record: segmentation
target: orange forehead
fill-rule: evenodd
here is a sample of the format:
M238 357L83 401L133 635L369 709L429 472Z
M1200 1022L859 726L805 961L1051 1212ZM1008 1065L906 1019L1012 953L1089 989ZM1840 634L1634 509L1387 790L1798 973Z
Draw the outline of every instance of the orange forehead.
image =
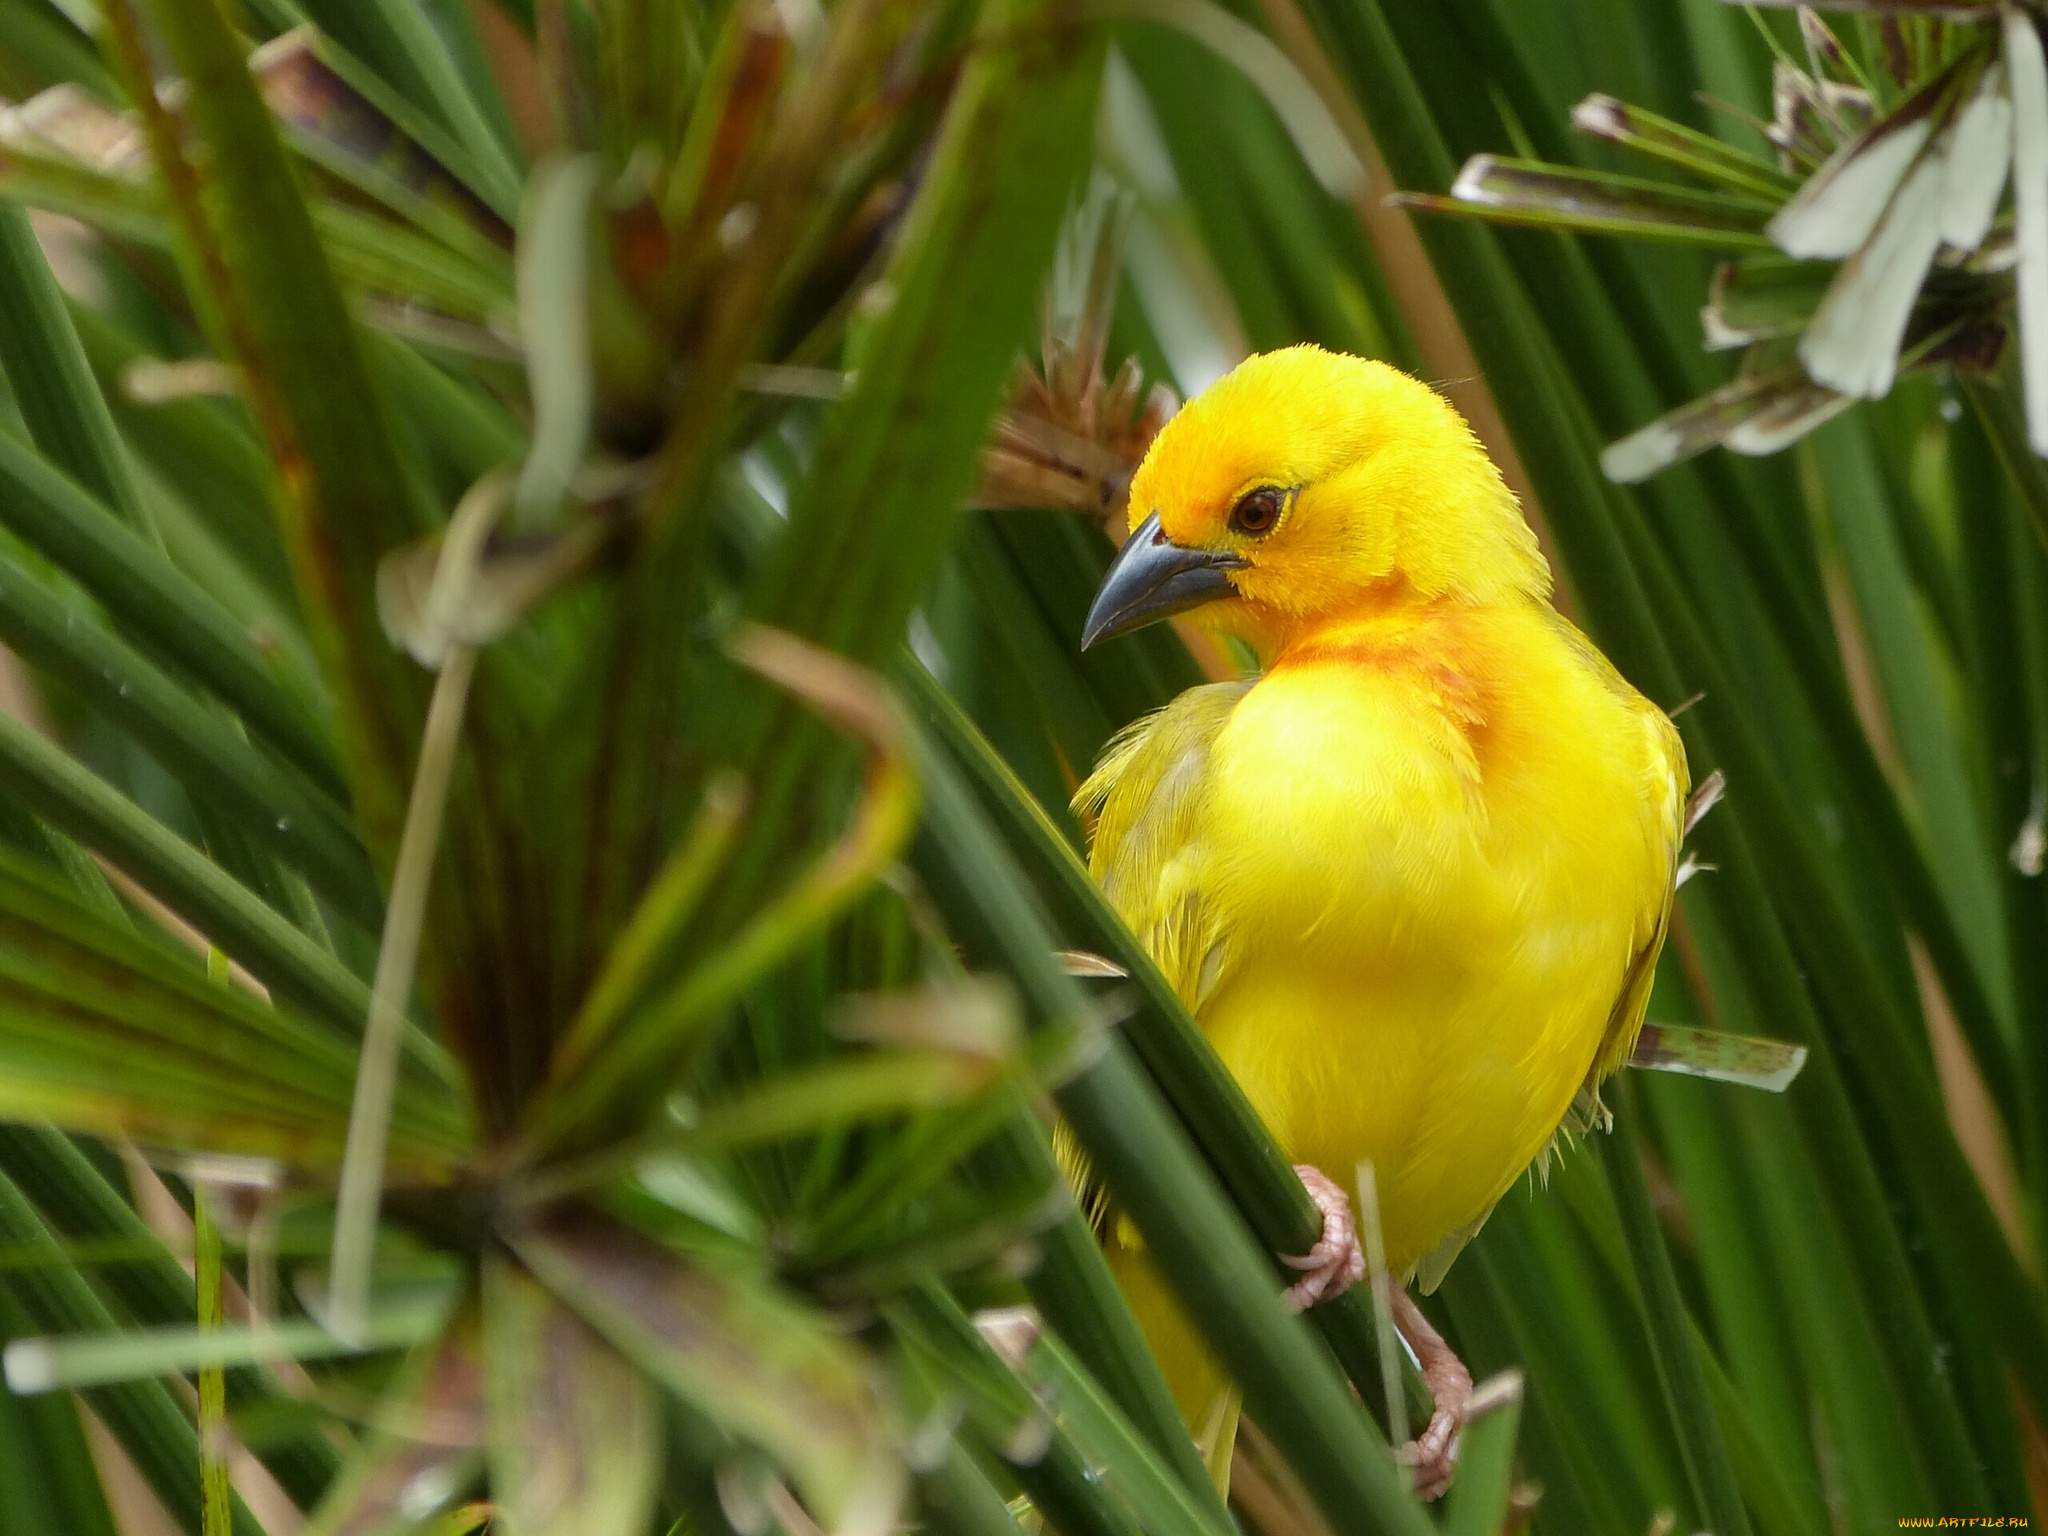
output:
M1445 402L1426 386L1384 363L1299 346L1247 359L1189 403L1161 431L1133 479L1128 509L1132 528L1156 510L1169 539L1184 545L1213 544L1222 534L1229 510L1238 495L1256 484L1305 485L1369 453L1387 434L1458 419Z

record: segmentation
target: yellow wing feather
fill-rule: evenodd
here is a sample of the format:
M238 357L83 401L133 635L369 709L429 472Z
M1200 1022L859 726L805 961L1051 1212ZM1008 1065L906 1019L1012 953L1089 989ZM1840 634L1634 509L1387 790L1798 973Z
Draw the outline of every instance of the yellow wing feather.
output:
M1093 775L1078 789L1073 802L1077 814L1093 824L1090 869L1110 900L1192 1011L1213 988L1227 965L1227 942L1213 906L1202 901L1200 822L1207 767L1214 742L1253 681L1235 680L1198 686L1123 730L1110 744Z
M1598 1086L1629 1062L1644 1021L1657 963L1668 931L1690 779L1684 747L1674 724L1665 714L1635 691L1606 659L1573 625L1558 619L1589 669L1634 712L1644 732L1646 757L1646 802L1656 809L1646 823L1649 836L1661 839L1665 875L1638 916L1637 943L1586 1084L1596 1111L1604 1121L1598 1102Z

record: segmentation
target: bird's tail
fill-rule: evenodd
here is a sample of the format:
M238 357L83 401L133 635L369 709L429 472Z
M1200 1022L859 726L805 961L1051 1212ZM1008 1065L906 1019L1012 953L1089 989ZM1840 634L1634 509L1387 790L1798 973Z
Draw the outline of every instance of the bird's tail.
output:
M1239 1391L1209 1349L1145 1253L1142 1241L1124 1220L1114 1220L1105 1246L1116 1278L1163 1373L1176 1404L1220 1492L1227 1498L1241 1402Z
M1115 1212L1065 1121L1055 1124L1053 1143L1056 1157L1094 1231L1102 1242L1113 1271L1220 1493L1227 1499L1241 1403L1240 1393L1208 1348L1145 1253L1143 1241L1129 1220Z

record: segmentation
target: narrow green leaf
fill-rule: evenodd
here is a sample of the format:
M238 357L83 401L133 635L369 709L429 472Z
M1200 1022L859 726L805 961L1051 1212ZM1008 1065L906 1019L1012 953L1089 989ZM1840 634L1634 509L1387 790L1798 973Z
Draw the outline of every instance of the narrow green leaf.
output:
M380 394L374 388L352 320L270 117L218 0L183 5L151 0L150 11L190 88L189 111L198 139L211 150L201 187L213 229L202 250L216 241L222 267L213 299L221 307L283 482L286 538L314 646L338 698L358 815L368 844L381 855L395 846L425 701L422 675L384 642L374 603L377 560L418 532L417 518ZM191 166L161 166L167 176L193 177ZM112 19L129 0L113 0Z
M566 1190L594 1186L626 1172L647 1158L669 1152L706 1152L744 1149L819 1133L864 1120L959 1102L987 1089L997 1064L958 1053L935 1050L902 1050L841 1057L779 1073L764 1082L726 1094L674 1128L663 1127L620 1146L549 1168L521 1184L522 1199L547 1200Z
M1759 199L1707 192L1613 175L1483 155L1466 163L1446 197L1406 192L1397 197L1402 206L1534 227L1697 243L1724 249L1770 249L1762 228L1772 206Z
M215 1322L198 1326L131 1329L100 1335L61 1335L18 1340L8 1346L5 1356L6 1381L20 1395L90 1387L145 1378L202 1373L283 1361L307 1361L410 1348L437 1336L448 1319L449 1297L442 1295L406 1304L377 1306L361 1343L342 1341L315 1320L292 1320L256 1326Z
M2010 964L1998 918L1997 850L1992 849L1962 746L1960 725L1944 698L1946 659L1931 642L1898 539L1896 513L1876 469L1876 444L1853 417L1816 433L1808 448L1818 462L1821 507L1851 581L1896 747L1907 771L1928 859L1981 980L2002 1022L2012 1019Z
M299 681L266 665L248 634L222 607L144 538L117 523L109 509L19 444L0 437L0 520L94 595L130 634L153 646L238 713L249 726L333 799L343 795L332 745L312 722L316 706Z
M468 322L482 322L511 309L510 260L463 242L463 250L382 215L330 198L314 202L306 214L329 250L335 272L353 284L397 301L422 300ZM166 205L156 184L15 143L0 150L0 190L27 205L74 216L148 249L165 250L173 243Z
M148 248L163 249L168 240L158 199L149 187L82 164L65 157L16 144L0 147L0 192L28 206L78 218L117 238L133 241Z
M1586 97L1572 110L1571 123L1578 131L1661 161L1729 190L1775 201L1789 194L1797 182L1770 161L1732 146L1719 139L1601 92Z
M957 555L985 615L989 630L1010 652L1019 684L1031 692L1062 758L1071 765L1093 764L1115 727L1084 682L1074 661L1056 641L1037 612L1009 554L988 519L977 519Z
M1695 1349L1693 1333L1650 1195L1632 1132L1633 1098L1625 1081L1616 1086L1623 1105L1601 1147L1644 1311L1652 1351L1697 1504L1719 1536L1746 1536L1751 1527Z
M1124 1303L1097 1236L1077 1207L1038 1235L1042 1261L1025 1279L1026 1290L1043 1317L1177 1477L1182 1487L1213 1517L1224 1512L1215 1485L1128 1306ZM1001 1130L974 1155L976 1173L1004 1186L1061 1179L1046 1130L1024 1106L1017 1105Z
M0 9L0 60L4 60L5 91L13 98L24 101L46 87L67 82L78 85L103 100L114 100L119 93L94 49L90 37L59 13L64 7L12 4Z
M1806 1060L1804 1048L1754 1037L1663 1024L1644 1024L1629 1063L1633 1067L1681 1073L1759 1088L1771 1092L1782 1092L1791 1085Z
M1447 1495L1442 1526L1443 1536L1497 1536L1506 1523L1521 1410L1522 1386L1518 1372L1482 1381L1475 1390L1475 1408L1483 1404L1487 1411L1473 1413L1461 1434L1458 1474Z
M0 202L0 317L0 356L32 437L40 450L129 525L143 533L149 530L116 430L68 315L64 299L25 212L11 203Z
M185 1536L202 1536L199 1442L190 1422L163 1384L148 1382L99 1387L85 1392L83 1397L109 1428ZM112 1333L116 1321L83 1278L65 1262L62 1252L11 1180L0 1174L0 1244L44 1248L47 1262L35 1269L17 1272L7 1282L34 1326L50 1331ZM264 1536L261 1529L237 1497L233 1509L233 1536Z
M1676 1502L1659 1484L1666 1480L1661 1457L1644 1453L1638 1442L1655 1410L1654 1397L1644 1400L1598 1349L1584 1349L1560 1301L1582 1277L1544 1262L1527 1238L1529 1202L1504 1202L1438 1291L1462 1355L1479 1374L1518 1369L1528 1378L1521 1438L1529 1475L1543 1483L1543 1502L1567 1531L1599 1532L1601 1536L1640 1536L1656 1509ZM1598 1327L1597 1289L1581 1286ZM1616 1422L1616 1415L1633 1409L1640 1420ZM1682 1483L1682 1469L1672 1468L1670 1481ZM1602 1342L1611 1342L1615 1330L1609 1325Z
M233 1493L227 1454L229 1447L225 1381L219 1363L206 1363L199 1368L197 1385L198 1405L196 1424L200 1447L202 1490L202 1525L205 1536L231 1536ZM198 1328L202 1336L218 1331L222 1320L224 1274L219 1228L214 1222L205 1191L196 1189L193 1209Z
M1721 264L1716 270L1702 316L1705 344L1711 348L1727 348L1799 334L1822 300L1833 272L1824 264L1765 257Z
M940 1465L920 1475L920 1506L933 1521L958 1536L1018 1536L1021 1530L1002 1496L957 1442L949 1443Z
M321 168L449 246L494 267L502 266L509 225L484 186L487 178L457 142L324 33L300 26L266 44L250 57L250 67L269 107L287 128L294 147Z
M1230 1524L1192 1497L1124 1418L1073 1355L1054 1336L1040 1334L1022 1363L1022 1373L1075 1439L1076 1444L1138 1515L1141 1525L1155 1536L1229 1536Z
M173 942L113 925L29 868L0 860L0 988L9 1000L0 1046L9 1063L0 1090L12 1119L49 1119L102 1134L134 1136L154 1143L213 1147L254 1156L331 1163L350 1078L350 1052L345 1040L264 1006L244 990L217 985ZM416 1079L408 1082L401 1121L405 1160L416 1169L442 1167L465 1145L460 1107L439 1085L423 1089Z
M305 873L346 914L369 927L380 919L383 903L367 859L341 809L289 769L222 726L220 719L143 655L54 594L15 563L0 556L0 633L14 649L71 687L132 736L199 797L228 814L253 837Z
M0 1166L35 1203L55 1233L73 1247L94 1243L123 1245L129 1252L121 1261L97 1263L92 1273L131 1318L144 1326L169 1324L194 1315L197 1302L192 1276L70 1138L46 1126L0 1126ZM292 1436L266 1439L255 1451L289 1496L303 1508L311 1508L329 1484L341 1457L332 1440L317 1426ZM230 1409L255 1408L285 1400L282 1389L265 1373L252 1369L229 1369L226 1380Z
M592 205L600 187L601 169L595 157L587 156L560 162L544 162L535 174L521 223L518 272L520 327L534 412L534 442L520 473L513 514L515 525L530 529L552 521L583 459L590 428L594 386L590 336Z
M328 954L209 860L51 743L10 717L0 716L0 785L86 845L101 852L247 968L261 982L331 1026L353 1035L368 1011L368 989ZM456 1079L444 1053L421 1038L412 1047L448 1083Z
M1365 189L1365 170L1343 130L1292 59L1266 35L1210 0L1110 0L1099 8L1108 14L1136 16L1180 31L1222 57L1259 92L1287 130L1301 159L1327 191L1339 196L1356 196Z
M333 0L302 0L304 11L391 84L417 110L439 123L458 140L475 164L482 191L508 220L516 207L522 178L513 148L493 129L471 88L435 32L425 8L398 0L363 0L363 4Z
M0 1462L9 1468L8 1536L118 1536L76 1405L65 1397L31 1401L0 1392ZM0 1344L25 1331L27 1326L5 1285L0 1285Z
M450 489L456 497L488 472L516 462L526 451L529 436L519 421L480 384L461 379L423 357L416 348L378 331L365 336L370 355L401 417L447 465L454 482Z
M950 1295L929 1281L886 1310L886 1315L906 1352L963 1401L971 1437L1007 1465L1043 1517L1061 1531L1080 1536L1138 1536L1141 1521L1126 1489L1113 1486L1093 1466L1084 1449L993 1349ZM1170 1527L1172 1505L1166 1511L1149 1511Z
M2048 469L2034 456L2028 444L2020 383L2016 371L2009 368L1996 383L1972 383L1968 390L1981 421L2044 548L2048 548Z
M1998 871L2014 977L2020 1111L2006 1121L2035 1211L2035 1231L2048 1230L2041 1217L2048 1188L2039 1171L2048 1167L2048 1085L2040 1048L2048 1012L2048 953L2029 938L2048 930L2048 886L2029 870L2028 828L2040 826L2035 800L2041 731L2048 723L2037 674L2027 664L2042 649L2029 632L2038 624L2037 548L2020 504L2024 495L2014 476L2001 473L2001 459L1977 414L1952 426L1949 439L1956 516L1962 531L1962 585L1968 591L1963 640L1984 737L1983 754L1990 784L1992 845L2001 856Z
M579 1128L608 1097L643 1100L667 1078L666 1065L685 1058L702 1030L738 995L845 907L899 850L915 819L919 790L902 712L885 683L839 657L772 629L746 625L730 645L735 657L862 742L868 759L863 783L847 827L824 855L753 912L722 947L653 996L623 1025L609 1051L595 1052L588 1033L566 1040L554 1066L558 1092L533 1118L533 1135L542 1146ZM683 891L659 881L644 905L660 910L663 921L681 923L695 905L680 898L695 879L687 843L671 869ZM627 932L637 942L652 942L652 925L641 932L637 913Z
M131 364L155 356L137 333L89 306L73 303L70 312L78 335L125 440L137 455L182 493L210 529L228 545L262 583L272 598L288 605L294 601L289 568L282 550L268 462L242 408L220 398L193 397L144 405L130 398L122 383Z

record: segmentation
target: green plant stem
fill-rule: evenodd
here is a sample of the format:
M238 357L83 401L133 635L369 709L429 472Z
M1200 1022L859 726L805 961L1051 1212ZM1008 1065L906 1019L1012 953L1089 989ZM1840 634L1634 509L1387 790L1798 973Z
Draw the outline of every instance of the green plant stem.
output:
M1496 1536L1504 1527L1511 1500L1517 1433L1520 1424L1522 1385L1516 1374L1512 1398L1469 1425L1461 1434L1458 1475L1447 1494L1441 1529L1445 1536Z
M975 1439L1008 1464L1040 1513L1063 1536L1139 1536L1138 1523L1090 1465L1050 1406L1040 1403L984 1339L955 1301L934 1282L928 1282L907 1294L891 1314L898 1327L966 1385L967 1424Z
M1609 1134L1601 1139L1601 1157L1615 1198L1623 1236L1643 1307L1652 1353L1698 1510L1716 1536L1750 1536L1749 1518L1698 1358L1691 1324L1650 1195L1633 1131L1634 1095L1625 1079L1610 1086L1618 1100Z
M1998 384L1966 379L1963 386L2044 551L2048 553L2048 465L2033 453L2027 439L2026 427L2019 402L2020 386L2016 377L2010 373Z
M369 1296L388 1138L431 879L476 656L474 648L458 643L444 657L432 698L395 867L365 1024L337 1198L330 1280L331 1327L339 1337L358 1342L369 1327Z
M1227 1520L1211 1477L1183 1423L1158 1366L1121 1295L1097 1237L1077 1208L1037 1237L1043 1255L1024 1283L1042 1317L1081 1361L1192 1494ZM976 1156L975 1165L1002 1186L1061 1178L1043 1129L1022 1106Z
M956 1442L950 1444L939 1466L919 1476L920 1506L930 1518L930 1527L957 1536L1021 1536L1020 1529L1003 1498L965 1449Z
M219 1364L202 1365L197 1374L197 1427L202 1487L202 1522L205 1536L231 1536L233 1496L228 1459L229 1432L224 1374ZM195 1188L193 1209L197 1324L202 1333L217 1333L223 1321L224 1275L219 1227L213 1219L205 1190Z

